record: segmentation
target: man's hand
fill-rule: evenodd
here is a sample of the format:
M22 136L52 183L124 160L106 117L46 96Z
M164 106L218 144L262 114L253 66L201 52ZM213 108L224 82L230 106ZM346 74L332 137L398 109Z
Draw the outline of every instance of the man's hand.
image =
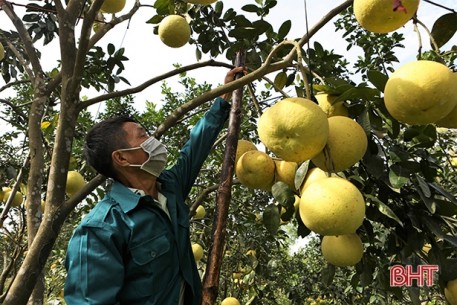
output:
M248 71L244 68L246 67L238 67L231 69L226 75L224 80L224 84L226 84L234 80L237 73L241 73L246 74L247 72ZM232 94L232 92L229 92L222 95L220 97L227 101L230 101Z

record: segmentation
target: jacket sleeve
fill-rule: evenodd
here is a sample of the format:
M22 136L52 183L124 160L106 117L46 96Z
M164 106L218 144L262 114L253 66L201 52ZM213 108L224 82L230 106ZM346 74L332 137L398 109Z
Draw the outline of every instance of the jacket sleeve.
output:
M203 164L210 152L213 145L216 140L219 133L222 129L229 115L230 108L230 104L221 98L217 98L212 106L191 130L189 139L180 151L180 155L175 166L170 169L169 173L174 174L176 180L180 181L181 193L184 198L187 196L198 175Z
M81 305L85 304L98 305L115 305L119 304L116 298L122 286L124 270L121 253L116 245L115 236L110 228L103 224L98 227L81 226L76 229L69 243L65 266L67 270L67 276L64 291L64 297L67 305Z

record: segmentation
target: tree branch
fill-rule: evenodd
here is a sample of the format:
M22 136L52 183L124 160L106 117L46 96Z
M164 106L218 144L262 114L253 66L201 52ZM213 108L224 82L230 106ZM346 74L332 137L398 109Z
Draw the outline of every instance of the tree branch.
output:
M17 80L19 81L10 82L1 87L0 88L0 92L1 92L9 88L14 86L23 84L30 83L30 80Z
M218 62L213 60L209 60L204 62L193 64L175 69L166 73L153 78L135 87L102 95L95 98L89 99L79 104L78 109L80 111L94 104L110 99L140 92L152 85L158 82L181 73L208 66L233 68L233 65L227 64L222 62Z
M80 85L82 74L83 76L84 66L86 61L86 57L87 53L90 48L90 36L92 29L92 25L96 17L97 13L103 4L103 0L95 0L89 8L84 14L83 22L80 33L80 38L74 66L74 75L81 76L78 78L73 78L73 86Z
M33 71L34 75L28 75L33 81L36 76L43 74L41 65L36 51L33 45L33 42L30 36L21 19L17 15L9 2L6 1L2 1L3 5L1 7L5 12L8 16L14 25L17 30L20 37L24 45L24 47L30 61Z

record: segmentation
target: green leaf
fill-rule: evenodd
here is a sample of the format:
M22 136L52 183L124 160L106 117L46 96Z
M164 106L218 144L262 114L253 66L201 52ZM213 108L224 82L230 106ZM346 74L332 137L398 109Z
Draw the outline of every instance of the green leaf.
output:
M428 198L432 197L431 196L431 191L429 186L427 182L420 176L416 174L417 175L415 175L418 182L419 186L421 189L424 195Z
M291 21L289 20L285 20L287 21L283 22L278 31L278 40L282 40L285 39L285 38L289 32L291 28Z
M267 206L264 212L263 213L262 220L265 227L269 233L273 235L276 234L277 230L279 229L280 223L280 215L279 211L278 206L272 204L268 206Z
M244 39L255 39L253 38L257 37L257 29L253 27L239 27L230 31L228 35L231 37L241 40Z
M294 181L295 189L300 189L300 188L304 181L309 168L310 161L308 160L304 162L298 167L298 168L296 172Z
M238 15L234 18L235 24L236 22L236 27L252 27L252 22L244 16L242 15Z
M297 97L301 97L305 98L306 97L306 93L305 89L301 87L295 86L295 89Z
M337 97L334 101L334 103L336 103L340 101L352 100L357 99L368 100L372 100L379 95L379 94L378 90L372 88L364 87L358 87L354 88L348 88L342 92L342 94ZM342 90L344 89L342 88L336 88Z
M436 203L436 214L444 216L452 217L457 215L457 205L453 204L453 203L446 200L435 199Z
M111 43L109 43L107 47L108 53L110 55L112 55L115 51L115 46Z
M453 195L444 189L440 186L435 184L436 183L429 183L429 185L444 196L448 199L455 205L457 205L457 198Z
M322 283L327 286L329 286L332 284L335 274L336 268L335 266L331 264L327 264L326 268L323 269L321 275L322 273Z
M390 167L389 174L389 180L393 188L400 188L402 187L409 182L410 178L409 180L410 171L403 167L396 164L394 164Z
M223 9L223 2L221 1L217 1L215 6L215 10L216 14L220 17L222 13Z
M398 216L394 213L392 209L376 197L372 195L367 194L365 197L378 208L379 211L386 216L394 220L403 227L403 223Z
M379 179L384 175L385 169L385 160L380 156L376 154L366 154L363 159L362 162L366 167L367 171L376 178Z
M294 193L292 189L285 183L281 181L277 181L279 182L274 183L271 189L272 194L276 201L282 206L286 208L293 207L295 200Z
M388 76L378 71L374 70L371 70L367 72L367 74L368 80L379 90L384 93L384 89L386 84L388 80Z
M413 127L407 128L404 132L404 140L408 142L412 142L413 145L417 147L432 147L435 143L437 139L436 129L433 125L429 124L430 125L411 126Z
M170 7L173 7L173 1L169 0L156 0L156 1L153 6L156 8L157 14L162 15L167 15L173 13L170 11Z
M365 108L358 118L357 121L362 127L364 131L367 136L370 135L371 131L371 126L370 117L367 108Z
M286 84L287 80L287 75L284 71L280 72L275 76L274 82L275 86L279 88L279 89L283 89Z
M255 29L256 29L257 33L257 35L261 35L272 28L271 24L264 20L258 20L252 23L252 24Z
M257 6L252 4L247 4L249 5L244 5L241 9L244 11L249 12L256 13L256 12L261 10L262 9Z
M457 30L457 13L450 13L442 16L437 19L434 24L432 28L431 35L439 48L446 44L455 34Z
M158 24L162 21L164 17L159 15L154 15L153 17L146 21L146 23L151 24Z
M413 305L421 305L420 296L420 291L418 287L407 287L408 292Z

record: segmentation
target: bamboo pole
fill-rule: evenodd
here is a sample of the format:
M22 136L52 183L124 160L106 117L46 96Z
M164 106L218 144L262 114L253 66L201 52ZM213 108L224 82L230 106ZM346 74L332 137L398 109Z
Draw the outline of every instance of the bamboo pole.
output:
M216 197L216 206L212 231L212 242L209 251L207 264L203 282L202 301L202 305L213 305L217 298L219 286L220 273L226 234L226 226L229 206L231 198L231 189L234 171L234 163L238 140L238 135L240 130L241 114L241 109L243 93L243 86L234 91L229 119L228 132L221 174L221 180ZM237 53L235 66L244 66L245 62L245 53L241 51ZM240 73L235 76L235 79L243 75Z

